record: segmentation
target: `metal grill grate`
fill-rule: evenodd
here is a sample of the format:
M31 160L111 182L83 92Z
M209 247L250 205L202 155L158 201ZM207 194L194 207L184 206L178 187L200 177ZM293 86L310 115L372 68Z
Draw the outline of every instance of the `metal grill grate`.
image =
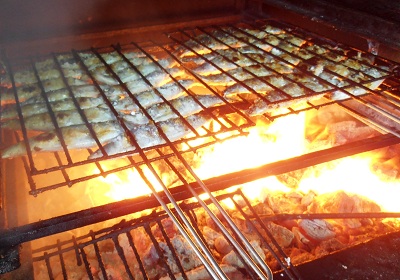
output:
M182 30L167 34L172 43L161 45L155 41L99 48L25 59L18 61L4 60L11 86L2 97L12 94L16 102L15 110L20 121L21 133L16 133L16 139L30 147L29 139L30 133L25 126L21 95L21 77L17 75L23 69L29 69L31 78L38 82L32 91L36 90L47 111L62 149L51 156L46 152L45 158L32 153L29 148L23 159L32 194L36 195L42 192L64 186L72 186L78 183L143 164L147 161L154 162L166 157L174 157L176 152L182 155L194 152L201 147L225 140L228 131L231 137L244 135L247 128L255 125L250 116L254 114L269 121L283 116L337 103L351 114L382 132L398 135L399 82L395 63L329 41L294 27L279 23L262 20L253 22L244 22L232 25ZM174 140L170 143L160 126L155 126L163 143L145 148L138 147L134 136L122 118L118 106L134 107L148 119L153 119L134 90L134 85L129 83L129 75L137 77L135 81L152 90L155 95L177 115L192 134L188 137ZM120 151L115 155L108 155L101 140L86 115L77 84L90 85L92 91L114 118L115 125L127 138L133 148L128 151ZM67 147L56 115L57 111L48 92L51 86L65 88L65 96L71 99L72 107L76 109L93 141L95 148L76 152ZM196 129L189 124L174 106L170 99L165 97L153 78L146 75L135 59L147 59L184 94L193 97L212 120L212 125ZM205 108L198 99L198 91L220 97L221 105L215 108ZM59 81L49 84L39 67L46 63L54 65ZM185 86L181 78L173 74L168 66L162 64L168 60L195 83L195 87ZM102 160L115 158L130 155L126 161L121 160L115 168L109 169L103 166ZM198 61L214 71L212 75L204 75L196 69ZM40 176L50 178L49 174L57 174L58 180L41 184ZM98 68L105 72L108 86L98 77ZM238 87L244 94L226 94L231 87ZM87 159L93 152L97 148L100 159ZM76 174L75 170L94 170L89 174ZM246 80L234 73L238 69L242 71ZM366 110L372 110L375 118L364 114ZM215 79L230 83L222 87ZM157 152L151 153L156 148L163 148L162 155ZM65 64L77 66L79 71L74 68L66 69ZM138 149L147 152L144 159ZM205 140L201 143L192 141L200 138ZM125 67L126 73L121 72L121 65ZM226 65L232 67L232 72L226 69ZM381 118L391 120L382 123ZM326 67L319 68L322 62ZM252 85L248 79L254 80Z
M206 272L190 248L177 232L168 216L162 211L154 211L152 214L129 220L124 220L110 227L94 230L84 235L74 236L69 240L62 241L58 240L56 244L35 249L33 258L36 274L41 277L53 279L62 276L67 280L76 274L83 278L85 274L89 279L122 277L124 279L190 279L196 274L202 275ZM267 215L263 214L261 208L251 203L240 189L231 193L215 196L220 201L231 202L230 216L251 239L259 241L251 245L262 248L268 256L269 264L276 262L288 279L303 279L291 262L287 252L274 237L277 233L272 233L269 225L270 221L279 222L301 219L354 219L398 217L399 213L339 213L305 214L300 213ZM232 246L228 238L221 233L214 231L212 224L205 226L202 208L199 203L191 202L183 202L179 204L198 234L226 274L233 278L238 277L242 279L259 279L245 262L241 270L232 267L231 263L221 259L227 253L218 253L219 247L214 245L216 237L227 246ZM231 257L243 262L235 248L231 253ZM212 204L209 200L204 200L208 206Z

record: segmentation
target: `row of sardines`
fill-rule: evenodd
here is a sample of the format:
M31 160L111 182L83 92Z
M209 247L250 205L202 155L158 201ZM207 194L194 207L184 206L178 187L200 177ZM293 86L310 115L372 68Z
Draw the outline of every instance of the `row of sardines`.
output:
M326 44L318 44L280 28L265 24L262 28L233 26L204 29L193 37L184 31L171 34L172 43L147 52L140 48L112 49L108 51L95 50L57 54L33 61L23 67L6 71L1 74L1 129L20 130L22 122L28 132L36 132L29 139L29 147L22 141L6 148L1 152L2 158L11 158L27 154L27 148L34 153L59 151L63 149L62 141L69 150L98 147L97 140L102 144L107 155L111 155L135 150L138 146L144 148L165 143L165 136L171 141L177 140L209 122L212 117L206 108L216 107L227 102L245 101L250 105L243 111L251 116L262 114L274 109L329 94L333 98L339 99L361 94L377 87L388 73L387 68L374 65L369 58L360 54L349 56L346 50ZM97 158L106 155L99 149L91 154L89 158ZM134 145L126 133L126 127L138 143ZM125 131L120 125L121 121L126 125ZM166 134L160 135L159 127ZM15 90L18 98L16 103Z

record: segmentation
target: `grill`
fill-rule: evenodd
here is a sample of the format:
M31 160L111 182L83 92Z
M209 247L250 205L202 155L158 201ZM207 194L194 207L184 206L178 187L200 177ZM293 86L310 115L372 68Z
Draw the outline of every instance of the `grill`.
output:
M17 128L12 133L5 127L1 130L4 147L20 141L26 148L26 155L13 159L2 159L2 177L3 229L0 234L2 254L1 273L8 273L19 266L21 256L23 265L13 273L20 273L26 277L32 277L32 263L39 269L38 279L50 278L129 279L302 279L311 276L316 269L293 265L290 257L284 249L274 224L297 220L307 221L399 218L399 213L373 211L369 213L262 214L240 189L226 193L231 187L274 175L279 175L353 155L398 144L399 67L393 47L381 46L378 42L387 43L391 39L368 40L367 50L361 50L338 42L335 32L329 39L300 27L314 21L287 19L281 15L282 10L276 2L239 1L234 9L244 12L239 15L228 9L228 17L198 18L194 16L187 22L155 24L107 32L67 37L64 42L72 41L71 48L59 47L50 37L31 42L27 49L18 42L8 41L3 48L2 91L0 98L4 106L1 117L6 120L8 111L16 112ZM372 137L290 158L264 164L255 168L229 172L213 178L203 178L196 173L194 159L199 151L223 142L248 135L248 129L257 125L255 120L271 123L283 117L320 109L335 106L379 132ZM142 183L151 191L151 195L85 208L60 209L58 214L46 213L41 221L31 222L16 217L23 209L21 196L9 189L26 185L33 200L46 196L57 200L71 188L85 195L90 181L133 170L142 182L132 182L132 189ZM92 145L85 149L72 150L51 95L47 83L39 66L45 63L52 64L66 96L77 112ZM50 153L39 153L41 148L29 140L32 136L24 106L30 98L22 95L19 74L27 68L36 82L37 94L35 104L42 103L54 129L44 137L58 139L58 148ZM89 86L102 107L110 113L113 124L126 138L126 148L112 152L97 127L88 118L83 97L78 96L79 86ZM184 137L173 137L144 102L148 99L135 90L139 85L151 91L178 119L178 125L184 126ZM181 95L188 96L209 122L196 125L186 117L173 97L167 97L165 87L172 84ZM158 140L147 146L140 141L128 121L140 115L155 124L150 129ZM145 74L134 58L145 59L158 70L158 77ZM80 66L79 78L69 76L65 64ZM206 106L200 97L206 95L216 97L218 106ZM227 67L244 69L242 75L253 80L251 85ZM29 241L45 239L45 245L29 250ZM233 97L227 90L235 86L244 93ZM100 76L92 67L95 62L107 75ZM224 249L232 249L228 260L221 261ZM137 77L134 84L125 81L125 73ZM78 230L68 238L57 236L72 230ZM225 247L215 249L218 245L210 243L211 236ZM169 82L155 86L159 75ZM207 66L206 70L193 67L198 61ZM347 67L345 74L335 68L339 64ZM399 238L393 234L386 237L392 243ZM244 232L251 232L255 237L251 242ZM24 170L24 178L18 178L17 170ZM358 246L372 247L378 240ZM301 12L304 7L291 7L292 11ZM211 76L201 74L203 70L214 72ZM317 67L322 60L326 66L323 70ZM279 268L272 270L265 259ZM268 18L269 11L280 18ZM188 86L183 80L182 75L192 83ZM146 215L134 216L141 211L148 211ZM119 72L116 62L125 67ZM224 206L228 201L232 205L231 209ZM325 29L324 22L317 26ZM128 33L134 40L126 39ZM353 38L344 43L352 44ZM350 273L346 270L339 277Z

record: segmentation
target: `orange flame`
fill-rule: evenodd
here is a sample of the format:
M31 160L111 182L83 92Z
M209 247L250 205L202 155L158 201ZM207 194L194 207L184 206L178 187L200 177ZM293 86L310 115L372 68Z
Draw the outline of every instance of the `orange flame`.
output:
M307 144L305 137L306 118L304 113L276 119L271 125L259 124L248 131L248 136L234 138L198 151L196 159L199 163L193 171L202 179L213 177L232 172L254 167L271 162L289 158L303 154L307 152ZM338 164L332 170L324 168L306 178L302 178L297 190L305 193L311 190L319 194L341 190L367 197L380 205L383 211L400 211L397 200L400 195L400 181L387 182L372 172L370 167L374 159L359 155L354 157L337 160ZM104 178L100 178L101 188L97 183L91 187L96 189L96 195L91 196L95 205L150 194L150 190L136 171L132 169L116 174L111 174ZM269 177L231 188L235 189L241 187L247 197L254 200L262 198L266 188L270 191L278 190L286 192L292 191L275 177ZM160 185L149 170L143 169L146 175L156 189L161 190ZM223 203L228 207L232 207L228 201Z

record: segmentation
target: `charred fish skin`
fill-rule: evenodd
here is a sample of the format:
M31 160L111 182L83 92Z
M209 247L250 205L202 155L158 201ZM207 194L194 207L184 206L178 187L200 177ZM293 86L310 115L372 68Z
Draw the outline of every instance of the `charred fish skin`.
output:
M158 145L164 144L165 142L164 138L160 135L155 124L151 123L145 125L131 125L130 131L133 135L138 145L142 149ZM184 137L192 131L184 122L181 118L175 118L160 122L157 124L162 130L170 141L172 142ZM120 134L112 141L103 147L108 155L113 155L126 152L134 151L136 147L130 143L126 135ZM203 112L187 116L186 120L194 129L198 129L199 127L204 125L211 120L210 115ZM89 159L93 159L103 157L102 151L98 150L89 156Z
M78 149L91 148L96 146L96 142L91 135L86 125L77 125L75 126L70 126L61 128L61 133L68 149ZM56 132L54 131L45 132L29 139L30 151L35 153L40 152L52 152L61 151L63 148ZM107 143L122 133L122 129L117 122L113 121L109 122L97 123L91 125L100 143ZM22 141L8 147L2 151L1 156L3 158L13 158L26 155L27 151L24 141Z

